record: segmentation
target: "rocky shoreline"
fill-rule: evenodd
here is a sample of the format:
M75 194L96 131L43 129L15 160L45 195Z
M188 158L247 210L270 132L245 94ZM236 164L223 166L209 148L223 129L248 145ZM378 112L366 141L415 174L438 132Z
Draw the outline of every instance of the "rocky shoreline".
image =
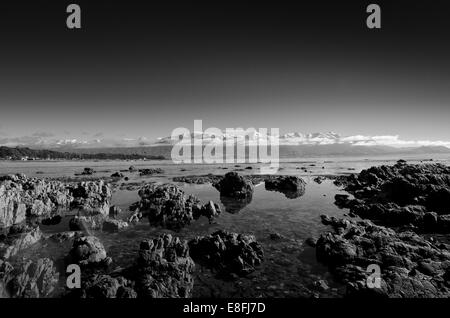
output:
M316 253L319 260L328 266L337 279L345 283L347 287L347 295L358 297L403 297L407 298L426 297L450 297L450 245L432 236L441 233L448 234L450 230L448 223L450 216L450 167L440 164L420 164L412 165L400 159L394 166L372 167L357 174L337 178L334 183L344 187L354 198L347 195L336 195L336 203L339 207L349 209L349 215L364 220L339 219L322 215L322 222L335 230L322 235L316 242ZM380 286L373 288L367 282L371 273L367 268L374 265L380 266Z
M114 191L123 175L111 184L100 180L70 182L26 177L24 174L0 177L0 297L47 297L118 298L192 297L198 270L205 267L220 279L233 280L248 279L263 266L267 258L262 244L252 235L218 229L210 234L184 239L179 238L176 234L203 216L212 224L222 214L221 205L212 201L201 202L195 195L187 194L177 184L148 182L136 183L139 200L130 206L126 221L123 211L110 202ZM289 253L312 248L319 262L327 266L335 281L344 286L346 296L357 297L450 297L450 246L447 241L450 228L450 167L438 164L425 164L411 165L403 160L394 165L369 168L358 174L316 177L313 181L320 184L329 178L349 194L336 194L335 205L348 211L346 218L321 216L322 224L332 227L332 231L321 234L318 239L309 238L304 244L292 242ZM251 201L257 184L264 182L266 190L281 192L288 199L294 199L304 195L306 182L297 176L240 174L234 170L223 175L186 176L173 178L173 182L199 184L210 183L220 194L220 200L227 212L236 213ZM136 243L137 253L133 262L124 268L118 268L99 239L90 233L97 231L115 234L147 220L151 227L174 231L174 235L166 233ZM34 246L50 241L66 250L64 259L39 258L28 260L17 256ZM73 290L60 286L65 279L65 266L77 263L82 269L82 288ZM72 213L65 232L46 234L41 231L41 225L58 224L68 211ZM315 290L330 291L329 282L317 279L300 294L315 297ZM378 266L381 271L380 287L374 288L367 283L371 278L370 266ZM143 171L130 167L129 172L150 175L163 173L161 169L148 169ZM266 239L276 242L291 241L282 235L272 232Z

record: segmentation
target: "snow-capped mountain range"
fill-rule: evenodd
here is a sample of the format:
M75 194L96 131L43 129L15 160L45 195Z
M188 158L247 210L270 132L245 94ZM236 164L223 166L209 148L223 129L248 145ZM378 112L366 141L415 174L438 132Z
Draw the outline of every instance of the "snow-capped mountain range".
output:
M450 149L450 141L410 140L403 140L398 135L394 136L390 135L372 136L361 135L343 136L335 132L317 133L302 133L296 132L283 134L278 136L256 130L250 131L239 130L237 131L215 131L215 133L201 132L188 133L182 135L177 139L170 136L158 138L154 140L145 137L133 138L123 138L119 139L111 138L100 138L81 140L73 138L65 139L59 139L51 137L28 137L0 138L0 146L6 146L11 147L20 146L34 148L60 149L101 148L128 147L146 147L170 145L177 143L193 143L202 144L221 143L225 141L230 141L238 143L245 143L248 145L256 145L266 142L272 142L277 140L280 146L297 146L308 145L313 146L330 145L369 146L386 146L398 148L431 147L445 147Z

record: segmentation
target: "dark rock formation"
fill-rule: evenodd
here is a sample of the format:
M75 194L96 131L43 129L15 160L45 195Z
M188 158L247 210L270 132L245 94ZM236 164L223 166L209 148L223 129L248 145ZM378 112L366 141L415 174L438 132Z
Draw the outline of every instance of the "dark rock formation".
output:
M91 230L101 230L106 219L105 215L100 214L96 214L98 215L88 216L75 216L69 220L69 229L72 231L81 231L88 232Z
M80 174L83 175L93 175L95 173L94 169L90 168L84 168L84 171Z
M450 252L445 245L435 244L412 232L397 232L391 229L376 225L366 220L358 222L323 216L323 223L331 225L334 229L334 233L328 233L321 235L316 246L316 254L319 260L328 265L338 279L347 284L347 293L352 296L363 296L372 297L376 296L389 297L450 297L450 287L447 276L450 269ZM379 266L381 270L380 289L367 283L372 272L367 270L369 265Z
M106 250L100 240L94 236L84 236L80 237L76 237L74 241L73 246L69 254L68 263L75 263L86 266L87 265L104 265L109 264L110 260L107 256Z
M30 247L39 241L42 237L42 233L38 227L20 226L22 227L11 227L8 234L0 240L0 258L8 259L14 256L21 251L25 249Z
M450 215L450 167L440 164L421 164L411 165L402 160L395 165L375 167L364 170L358 175L352 175L339 178L339 184L344 186L346 190L356 197L352 200L348 199L344 200L343 197L336 198L337 204L342 207L350 208L351 212L361 217L370 219L391 226L412 225L423 231L440 232L447 232L447 215Z
M245 275L254 271L258 265L260 265L263 259L263 250L259 243L257 243L255 237L251 235L247 235L228 232L220 230L208 236L198 237L189 242L190 251L192 258L196 261L204 264L217 270L222 274L229 274L234 273L240 275Z
M266 190L271 191L277 191L283 193L286 197L291 199L301 197L305 192L305 188L306 184L304 180L298 177L294 176L272 176L272 177L265 179L265 186Z
M189 248L187 242L167 234L161 236L156 239L143 241L140 245L139 255L135 266L132 270L138 296L147 298L160 298L164 297L177 298L183 298L190 297L194 282L193 276L195 265L189 254Z
M212 185L219 191L222 196L240 199L252 196L254 188L253 184L242 176L235 172L228 172L221 180Z
M209 174L211 175L195 176L197 175L186 176L174 177L172 180L175 182L181 182L191 184L200 184L215 183L219 182L222 178L222 176L220 176Z
M112 232L112 233L121 231L127 228L128 227L128 223L124 221L115 219L108 219L104 221L102 226L102 230L106 232Z
M125 176L120 172L116 172L112 174L111 177L114 178L122 178Z
M165 172L160 168L148 168L146 169L139 169L139 172L141 176L149 176L156 174L161 174Z
M5 176L1 178L0 191L0 227L6 227L25 221L24 210L28 216L48 216L58 208L67 208L73 199L67 187L67 185L61 182L35 178L29 178L22 174Z
M71 293L71 296L86 298L93 298L97 299L108 298L190 298L194 283L193 273L194 275L195 265L189 254L189 248L187 242L179 239L168 234L164 234L155 239L150 239L142 241L140 245L137 259L133 265L122 270L111 273L104 273L97 271L83 271L82 286L80 290Z
M109 213L110 205L110 201L112 194L111 187L102 180L98 181L81 182L74 186L70 188L71 193L74 198L71 207L75 209L79 209L83 213L87 215L91 215L100 214L107 216Z
M56 286L58 282L59 274L57 273L52 261L47 258L42 258L34 261L30 260L24 260L13 266L7 262L0 260L0 298L32 298L49 297Z
M220 207L214 203L210 202L202 206L200 200L194 196L185 194L181 189L174 185L168 184L159 185L153 184L147 184L138 191L141 198L139 205L139 211L148 217L151 225L162 226L169 229L177 230L189 224L192 220L197 219L203 215L211 220L220 214Z
M318 184L320 184L327 179L326 177L322 176L318 176L316 177L312 180Z

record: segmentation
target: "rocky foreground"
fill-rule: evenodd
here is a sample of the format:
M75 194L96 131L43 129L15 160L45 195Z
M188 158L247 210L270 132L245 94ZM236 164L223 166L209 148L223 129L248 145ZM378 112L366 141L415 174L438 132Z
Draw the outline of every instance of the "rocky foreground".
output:
M118 207L110 205L112 192L110 185L100 181L69 183L44 179L28 178L24 174L2 177L0 189L0 221L2 233L0 237L0 297L50 297L59 296L93 298L132 298L191 297L194 284L195 264L189 253L192 247L195 261L215 260L206 264L219 274L230 274L245 275L255 270L262 262L263 250L254 237L235 233L219 232L211 236L199 237L189 242L167 234L141 242L134 264L126 268L113 268L114 260L109 256L101 241L91 234L91 230L100 230L104 232L116 232L126 229L130 224L118 218L122 212ZM211 201L203 204L194 196L186 194L176 185L147 183L138 190L141 200L131 207L134 212L130 220L131 224L146 217L151 225L176 231L203 216L211 221L220 215L220 206ZM40 258L29 260L18 257L21 253L38 244L46 245L49 241L63 248L70 247L63 259ZM40 229L39 224L57 224L67 211L76 211L76 215L71 218L68 225L70 231L45 236ZM65 287L66 266L76 264L82 268L81 288L70 290ZM209 247L203 250L199 245Z
M359 221L322 216L322 222L333 227L334 232L324 234L316 241L316 252L318 260L328 265L336 278L347 284L347 296L414 297L450 297L450 245L446 244L448 236L450 229L450 167L439 164L423 164L411 165L401 159L396 165L376 167L364 170L359 174L336 178L335 183L344 187L354 198L347 195L336 195L336 205L350 210L350 216L368 219ZM372 269L375 264L380 270L380 285L369 284L374 278ZM444 241L433 238L437 233Z

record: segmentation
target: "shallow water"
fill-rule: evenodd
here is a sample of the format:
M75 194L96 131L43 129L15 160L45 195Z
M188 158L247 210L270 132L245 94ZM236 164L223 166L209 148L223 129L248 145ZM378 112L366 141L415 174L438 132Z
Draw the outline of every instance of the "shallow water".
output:
M229 280L218 279L210 270L197 265L196 275L193 297L309 297L313 294L322 297L337 297L343 294L342 287L334 281L327 269L316 261L315 250L303 243L308 237L316 238L330 229L320 223L320 215L343 216L347 212L336 207L333 202L335 194L343 192L328 179L319 185L313 181L313 176L320 174L337 174L358 172L373 165L393 164L398 158L383 158L375 161L362 159L341 161L336 160L312 159L281 163L280 174L300 175L307 183L304 196L289 200L283 193L266 191L263 183L257 186L251 201L244 204L233 202L221 202L219 192L209 184L199 185L178 184L187 193L196 195L204 202L211 200L221 204L222 214L211 225L206 218L199 219L177 233L159 228L151 227L145 219L122 232L112 234L96 231L92 233L102 241L109 255L114 261L113 268L126 267L132 264L137 254L139 243L143 238L152 238L162 233L170 233L185 239L190 239L198 235L205 235L221 229L242 233L253 234L263 247L265 255L263 264L257 271L244 278ZM125 173L130 179L127 183L156 182L172 182L171 177L184 175L219 174L252 166L253 170L244 170L239 173L249 174L258 173L258 165L240 164L240 168L233 165L173 165L166 161L156 162L109 162L0 162L0 174L21 172L31 176L46 177L72 176L82 171L84 167L91 167L100 172L94 176L103 177L108 176L115 171L127 169L131 164L139 168L150 167L162 167L164 174L152 177L141 177L137 174ZM48 256L61 263L71 247L46 241L42 241L20 255L20 257L41 257ZM126 219L130 214L128 207L138 200L137 190L130 191L119 187L113 193L112 204L120 206L123 211L121 218ZM71 217L64 217L60 224L49 226L41 225L42 231L49 234L69 230L68 222ZM316 289L313 283L324 279L331 288L325 291ZM273 241L269 237L271 233L280 233L285 238ZM441 157L434 160L449 164L449 158ZM416 158L411 162L423 160L423 158ZM307 172L302 171L299 167L305 167ZM63 276L60 287L64 285Z

